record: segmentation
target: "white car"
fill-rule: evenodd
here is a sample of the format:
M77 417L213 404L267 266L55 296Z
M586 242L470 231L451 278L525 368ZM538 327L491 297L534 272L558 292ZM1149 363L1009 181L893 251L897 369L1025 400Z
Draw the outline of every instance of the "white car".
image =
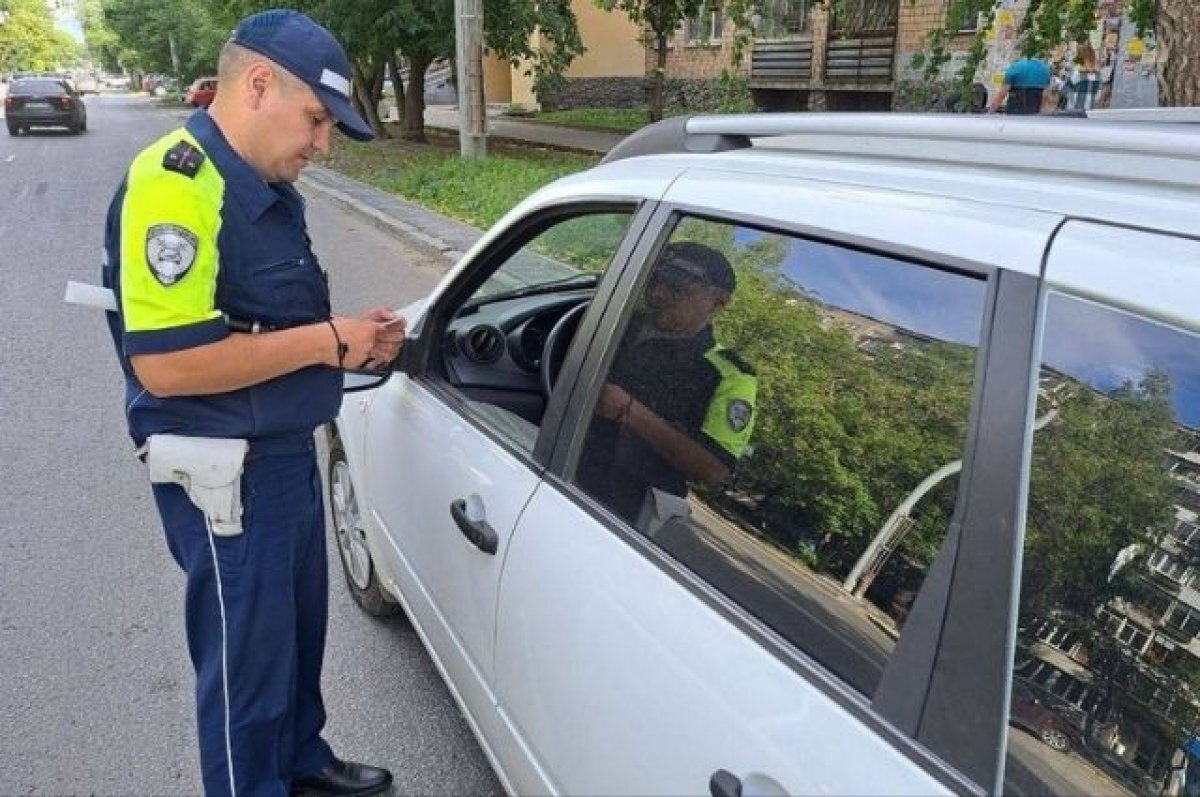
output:
M1157 792L1189 754L1183 742L1200 729L1200 703L1187 683L1200 655L1200 593L1192 580L1200 532L1200 137L1193 126L1080 119L812 114L673 119L635 134L594 169L560 180L521 203L476 245L426 300L404 310L413 331L393 372L384 377L355 376L331 433L330 504L348 586L361 607L375 615L402 608L424 641L507 790L515 794L743 795ZM1063 753L1009 725L1013 672L1046 695L1048 709L1079 720L1078 743Z

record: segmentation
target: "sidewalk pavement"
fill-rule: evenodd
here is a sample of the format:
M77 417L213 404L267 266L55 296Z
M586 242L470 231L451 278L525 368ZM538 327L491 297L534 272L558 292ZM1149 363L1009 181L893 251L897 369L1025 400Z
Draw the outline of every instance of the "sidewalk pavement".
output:
M300 185L320 193L382 230L413 246L441 257L452 266L481 236L483 231L321 166L311 165L301 173ZM488 135L592 154L602 154L624 138L624 134L580 129L503 117L500 108L493 106L488 108ZM458 112L456 106L431 106L426 109L426 126L458 132Z

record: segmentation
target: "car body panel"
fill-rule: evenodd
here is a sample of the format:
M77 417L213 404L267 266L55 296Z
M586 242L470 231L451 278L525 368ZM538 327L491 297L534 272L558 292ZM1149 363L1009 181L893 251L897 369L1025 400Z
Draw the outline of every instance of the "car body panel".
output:
M759 794L949 794L951 790L871 732L796 671L756 645L688 589L667 578L625 539L597 528L595 518L553 486L542 483L525 513L511 547L502 587L497 646L497 673L501 703L530 748L551 772L554 793L629 795L703 793L716 770L726 769ZM870 766L844 767L846 750ZM515 783L519 794L540 785Z
M586 321L589 335L571 353L573 379L554 392L555 411L530 452L481 420L458 389L412 365L372 391L347 395L337 424L368 513L368 541L381 581L404 605L507 790L513 793L703 794L717 771L733 773L746 794L986 793L1003 790L1009 725L1056 729L1081 744L1082 736L1050 709L1035 712L1010 686L1038 375L1037 355L1046 287L1125 307L1192 329L1200 327L1187 300L1200 288L1195 268L1181 276L1178 263L1200 263L1200 242L1114 224L1194 234L1196 190L1167 180L1168 166L1156 161L1144 178L1069 173L1038 152L1036 169L975 161L970 148L929 141L892 153L866 139L783 151L785 144L721 153L674 153L617 160L554 183L521 202L481 239L409 318L423 352L437 358L450 313L491 266L490 256L536 217L599 203L635 203L651 217L626 259L606 274ZM781 638L704 573L625 525L567 481L629 302L638 297L649 261L683 214L775 230L988 280L956 516L871 697L847 685L796 642ZM449 502L471 494L479 495L500 541L495 557L472 547L450 518ZM1137 156L1124 153L1119 162L1124 175Z

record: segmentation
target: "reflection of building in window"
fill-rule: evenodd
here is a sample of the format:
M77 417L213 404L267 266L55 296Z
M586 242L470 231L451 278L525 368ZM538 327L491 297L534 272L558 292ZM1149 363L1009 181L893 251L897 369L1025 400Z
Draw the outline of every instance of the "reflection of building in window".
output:
M1023 647L1015 668L1017 674L1064 703L1085 711L1090 760L1139 792L1164 778L1181 738L1188 738L1200 729L1200 694L1193 692L1190 673L1200 672L1200 472L1200 432L1177 425L1175 444L1163 454L1164 469L1178 485L1173 523L1140 549L1141 555L1122 570L1126 583L1095 612L1096 625L1083 618L1043 618L1026 622L1020 632ZM1049 405L1064 405L1076 391L1091 389L1067 376L1044 368L1039 386L1039 413ZM1105 635L1117 644L1104 644Z

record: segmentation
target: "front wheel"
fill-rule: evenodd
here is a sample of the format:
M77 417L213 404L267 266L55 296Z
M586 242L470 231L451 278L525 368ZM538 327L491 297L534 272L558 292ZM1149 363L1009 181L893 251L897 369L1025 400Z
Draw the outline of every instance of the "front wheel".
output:
M7 128L10 136L18 136L21 132L21 127L11 122L7 122Z
M343 570L350 593L361 609L371 616L384 617L396 614L399 607L384 591L379 581L366 539L366 534L344 449L339 439L335 438L331 443L328 480L329 501L334 531Z

